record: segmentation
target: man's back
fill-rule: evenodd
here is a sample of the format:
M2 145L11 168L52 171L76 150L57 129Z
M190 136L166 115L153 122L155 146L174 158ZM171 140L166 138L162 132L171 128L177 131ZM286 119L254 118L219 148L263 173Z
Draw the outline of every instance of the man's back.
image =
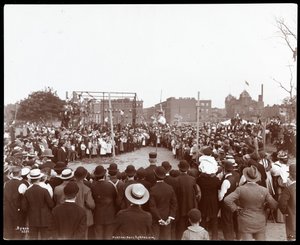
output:
M152 236L152 215L148 212L147 212L143 210L138 206L134 205L124 210L119 211L116 217L115 230L115 238L118 239L126 239L126 235L130 237L127 239L135 239L134 237L138 236L142 236L146 238L146 239L151 236Z
M68 202L59 205L53 209L54 228L56 231L57 239L83 239L87 228L87 218L85 210L81 207L74 203Z

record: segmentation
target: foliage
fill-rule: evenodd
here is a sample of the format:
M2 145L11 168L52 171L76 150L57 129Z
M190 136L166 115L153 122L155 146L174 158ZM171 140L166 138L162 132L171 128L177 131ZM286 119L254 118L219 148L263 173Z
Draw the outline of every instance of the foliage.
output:
M56 118L59 118L61 113L64 109L65 101L60 99L54 90L48 87L43 91L39 91L33 92L29 95L27 99L20 101L17 112L17 120L34 121L39 121L41 118L43 121L52 120Z

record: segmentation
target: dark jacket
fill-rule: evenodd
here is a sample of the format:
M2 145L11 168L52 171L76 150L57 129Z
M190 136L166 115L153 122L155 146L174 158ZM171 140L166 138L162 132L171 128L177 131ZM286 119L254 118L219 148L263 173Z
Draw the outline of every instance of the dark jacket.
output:
M179 213L180 217L187 216L188 212L193 208L196 208L196 190L197 190L195 178L185 173L181 173L177 178L178 184L177 203L178 202Z
M54 239L84 239L87 226L87 218L85 210L81 207L74 203L68 202L64 202L66 203L60 204L53 209L53 221Z
M145 167L146 173L145 179L149 182L150 182L151 186L153 186L156 182L155 173L154 175L154 170L155 170L157 166L156 165L152 165L148 166L146 169Z
M174 218L176 213L177 207L177 200L176 195L173 189L169 184L162 182L158 182L151 188L150 193L150 204L149 202L150 209L151 215L152 213L153 221L155 222L161 219L166 220L170 216Z
M91 188L92 196L95 202L94 217L94 224L97 225L112 224L114 221L114 219L118 209L117 204L117 193L115 187L110 183L104 180L100 180L98 181L94 181Z
M214 176L213 177L206 174L201 174L197 179L197 183L199 186L201 190L201 198L199 208L202 214L202 217L217 217L218 212L219 208L218 193L219 188L220 190L221 183L220 179L218 177Z
M152 215L148 212L144 211L141 207L136 205L133 205L128 208L124 210L120 210L117 214L116 217L114 230L114 234L113 239L133 239L137 240L139 236L143 239L149 239L153 236L152 231Z
M283 214L287 215L286 220L286 234L288 239L296 239L296 182L286 187L284 187L282 192L280 196L279 197L278 203L278 207Z
M51 210L54 206L54 203L49 193L46 189L39 186L40 185L33 184L32 186L27 189L22 200L22 210L27 211L28 215L29 226L34 227L48 227L51 225L52 219L52 215Z

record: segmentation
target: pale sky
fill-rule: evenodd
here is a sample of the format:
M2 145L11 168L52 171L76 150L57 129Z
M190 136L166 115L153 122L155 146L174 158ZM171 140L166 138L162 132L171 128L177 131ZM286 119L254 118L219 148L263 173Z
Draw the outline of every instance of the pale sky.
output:
M73 91L136 92L139 99L144 100L144 109L170 97L196 97L200 90L200 99L212 99L212 107L225 108L225 97L230 93L237 98L245 88L253 99L257 100L260 93L260 85L264 83L264 105L280 104L288 94L275 83L272 78L282 81L288 87L290 76L288 65L292 65L294 76L294 83L296 83L296 63L292 58L292 53L278 34L274 17L282 17L297 35L297 4L177 4L165 5L4 5L4 104L13 103L26 98L32 92L41 90L48 86L56 90L61 99L65 99L67 90L70 96ZM245 80L251 85L246 85Z

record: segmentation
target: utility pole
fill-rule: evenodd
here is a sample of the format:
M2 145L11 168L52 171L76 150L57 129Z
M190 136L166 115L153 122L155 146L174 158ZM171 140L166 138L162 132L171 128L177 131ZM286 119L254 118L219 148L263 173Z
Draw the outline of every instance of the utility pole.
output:
M113 157L115 157L115 149L114 134L113 126L112 111L111 101L110 92L109 94L109 105L110 121L111 131L112 145L113 153Z

